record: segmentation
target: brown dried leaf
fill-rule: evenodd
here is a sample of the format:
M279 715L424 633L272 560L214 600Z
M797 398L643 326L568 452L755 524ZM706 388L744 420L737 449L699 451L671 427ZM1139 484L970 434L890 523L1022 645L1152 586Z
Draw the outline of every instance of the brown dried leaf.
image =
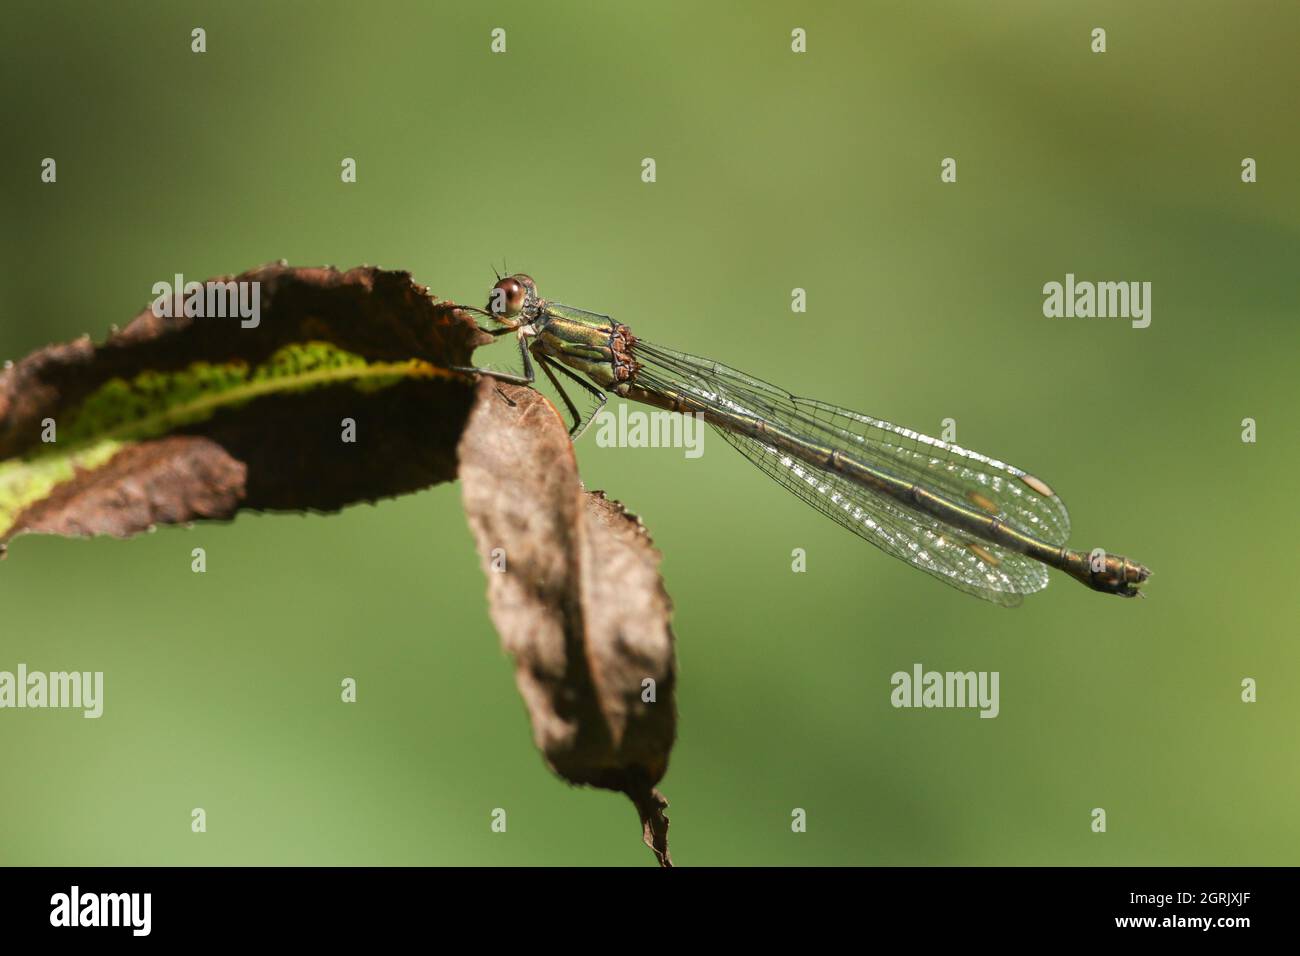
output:
M517 682L531 717L535 742L552 768L569 782L625 792L641 816L645 841L663 865L668 866L666 801L654 787L665 773L675 733L675 663L670 604L658 573L659 556L642 524L617 503L581 488L571 441L553 406L531 389L483 381L478 403L459 446L464 504L487 574L490 612L505 647L515 660ZM642 701L645 680L654 680L655 702Z
M157 523L231 517L240 509L333 511L347 504L410 492L455 477L457 443L475 396L469 380L441 370L470 362L473 349L487 339L459 306L435 300L406 273L363 266L342 274L332 268L292 268L272 264L234 278L261 284L261 324L246 329L234 318L157 317L149 308L98 347L88 337L39 350L0 374L0 546L21 532L130 535ZM347 382L274 392L217 411L208 418L128 441L111 459L82 463L70 453L48 492L41 478L63 446L41 446L42 421L54 419L62 435L112 383L141 381L140 377L188 375L198 362L217 369L258 368L283 350L318 342L368 363L417 362L424 373L363 390ZM342 418L354 419L359 437L355 445L340 441Z

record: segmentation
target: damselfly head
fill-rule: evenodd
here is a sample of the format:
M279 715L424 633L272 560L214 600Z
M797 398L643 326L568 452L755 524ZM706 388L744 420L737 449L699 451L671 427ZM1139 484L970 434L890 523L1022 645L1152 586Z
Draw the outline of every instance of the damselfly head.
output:
M538 299L534 280L526 274L515 274L499 280L490 292L487 310L497 320L510 325L521 324L520 319L524 322L530 322L535 315Z

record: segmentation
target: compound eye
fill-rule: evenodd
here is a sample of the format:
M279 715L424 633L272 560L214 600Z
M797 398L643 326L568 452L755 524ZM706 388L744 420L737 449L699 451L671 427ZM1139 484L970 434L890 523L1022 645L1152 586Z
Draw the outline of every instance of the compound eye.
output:
M498 318L509 318L518 314L523 307L526 297L527 291L524 285L514 277L508 277L498 282L491 291L488 304L488 311Z

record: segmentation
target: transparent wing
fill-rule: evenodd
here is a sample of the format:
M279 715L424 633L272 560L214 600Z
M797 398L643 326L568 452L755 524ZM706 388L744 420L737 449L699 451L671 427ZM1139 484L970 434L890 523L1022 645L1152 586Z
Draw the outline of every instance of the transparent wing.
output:
M1044 483L1013 466L971 450L878 419L812 399L790 397L795 406L805 412L824 440L838 439L839 447L863 449L886 469L924 483L959 501L970 503L1002 518L1007 523L1054 545L1064 545L1069 538L1070 520L1065 505Z
M1064 505L1043 483L1008 464L877 419L814 400L800 398L722 364L638 341L635 354L641 365L636 381L648 387L680 391L723 410L760 416L823 445L839 449L863 461L1001 517L1004 522L1051 543L1064 544L1070 522ZM954 530L931 515L911 509L833 473L820 470L750 436L719 429L719 434L752 462L807 503L890 554L964 591L1005 606L1019 603L1021 595L1041 590L1048 582L1046 569L1024 556Z
M835 474L821 471L753 438L722 429L714 430L758 467L806 503L888 553L962 591L1003 606L1018 606L1023 596L1045 588L1048 582L1047 568L1021 555L963 535L928 515L907 510L884 497L873 494Z

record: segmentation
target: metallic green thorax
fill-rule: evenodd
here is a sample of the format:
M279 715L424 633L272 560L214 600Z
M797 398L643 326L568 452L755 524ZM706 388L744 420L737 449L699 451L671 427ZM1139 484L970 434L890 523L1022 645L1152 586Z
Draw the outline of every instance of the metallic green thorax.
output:
M605 390L627 397L627 388L635 379L636 366L631 354L636 340L627 327L610 319L560 305L546 303L540 316L533 324L536 334L532 344L533 349L553 358L581 373Z

